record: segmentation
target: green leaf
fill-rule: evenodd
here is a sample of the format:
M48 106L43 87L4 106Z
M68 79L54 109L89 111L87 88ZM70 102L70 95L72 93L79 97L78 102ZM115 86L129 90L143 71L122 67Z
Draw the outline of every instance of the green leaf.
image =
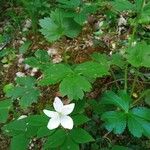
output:
M81 1L82 0L75 0L77 1L73 0L58 0L56 1L60 3L60 7L67 9L69 8L70 9L74 9L80 5Z
M143 7L143 0L135 0L135 4L137 13L141 13L141 11Z
M133 114L139 117L144 119L145 120L150 121L150 109L143 107L137 107L135 108L134 108L131 110L132 114Z
M109 74L108 69L109 71L109 66L106 66L106 64L104 65L103 63L99 63L91 61L87 62L80 64L75 68L75 72L76 72L83 75L87 77L94 78L101 77L105 75L108 75Z
M66 20L65 18L63 23L64 29L64 35L68 36L66 37L74 38L78 36L81 31L81 26L75 22L72 18L67 18Z
M52 42L57 40L61 37L65 35L71 38L73 38L77 36L81 30L80 24L79 26L73 19L67 18L65 17L65 13L61 10L60 9L56 9L56 10L51 12L51 16L50 18L48 17L40 20L39 23L40 21L40 26L42 27L41 32L49 42Z
M15 86L11 83L8 83L10 84L6 84L3 88L3 91L5 94Z
M101 65L107 67L105 68L109 68L110 65L109 60L110 58L105 54L103 54L96 52L94 53L93 53L91 57L92 57L93 60L101 64Z
M127 147L116 145L114 145L111 150L132 150Z
M64 130L63 129L60 129L56 130L53 134L49 136L45 144L44 145L45 150L47 148L55 148L63 144L65 140L66 136L66 134Z
M66 136L68 137L66 138L64 143L61 147L60 150L79 150L79 145L75 142L72 140L70 136Z
M26 53L28 49L31 44L31 41L27 41L22 45L21 46L19 49L19 53L22 54Z
M135 67L150 67L150 53L149 48L150 50L150 45L148 45L144 42L140 42L142 43L137 43L136 46L132 47L128 49L127 50L127 59L129 63Z
M53 64L50 66L46 68L48 69L45 69L43 73L44 73L44 78L41 80L40 80L39 84L42 85L44 85L55 84L59 82L67 76L65 75L67 75L73 71L66 65L62 64Z
M12 103L10 99L8 99L0 101L0 122L2 123L6 122L6 121L8 117L9 111L12 105Z
M130 100L129 96L124 91L120 91L119 94L121 96L116 95L115 93L111 91L106 91L108 92L105 92L102 98L101 103L104 104L111 104L116 106L120 108L126 112L128 112L129 108Z
M25 134L27 126L26 117L25 119L15 120L3 126L2 130L6 133L4 134L7 134L11 136L16 136L20 134Z
M149 105L150 107L150 89L148 89L147 92L145 91L146 92L145 99L145 103Z
M10 150L16 150L16 148L19 150L27 150L28 149L28 145L30 140L23 134L18 135L14 136L11 140Z
M34 55L35 55L35 57L31 57L27 58L24 62L29 65L33 67L39 68L39 69L43 70L49 66L50 64L50 59L48 54L47 51L41 50L37 50Z
M87 20L88 14L87 16L86 12L82 11L78 13L77 13L74 18L75 21L82 26L85 22Z
M37 137L40 138L44 137L49 136L54 133L55 130L50 130L46 127L48 126L43 126L45 127L40 127L37 132Z
M35 87L36 81L34 78L30 77L19 77L21 78L17 78L16 81L17 85L9 90L6 94L7 96L13 98L11 99L15 99L19 98L20 99L19 102L22 107L25 108L29 106L34 102L37 102L38 98L40 94L40 91Z
M73 140L77 143L84 143L93 142L94 140L92 136L86 131L81 128L74 128L74 129L70 131L70 135Z
M112 55L111 58L111 62L110 60L112 66L113 65L120 67L121 68L123 68L125 66L125 62L123 56L118 53L116 53Z
M86 116L83 114L77 114L79 115L72 116L74 123L76 126L81 125L89 121L90 119Z
M83 100L76 101L75 105L76 105L72 113L72 115L77 115L75 114L83 113L85 111L85 107L86 103L85 99L81 99Z
M28 125L29 126L37 127L41 128L42 127L46 127L49 120L47 117L48 116L42 115L32 115L26 118Z
M140 23L149 23L150 21L150 2L148 2L144 7L141 13L140 17L138 21Z
M108 111L110 112L106 112L102 114L101 118L104 122L105 120L105 124L104 124L106 128L108 131L112 131L116 134L120 134L123 133L126 127L126 125L127 115L123 112L119 112L115 111L117 112L113 111Z
M60 92L63 96L66 96L67 95L70 100L74 100L73 99L75 100L82 99L84 95L84 92L89 92L91 88L91 85L87 79L82 76L81 76L77 74L71 74L69 75L68 75L64 78L60 84L59 88Z
M139 115L139 112L138 115L136 113L136 115L131 111L129 115L128 116L128 128L131 134L135 136L136 137L140 138L142 135L142 134L148 137L150 136L150 122L149 122L142 118L138 116Z
M55 23L51 18L47 17L48 18L41 19L40 18L39 23L42 29L40 29L40 32L43 34L47 41L52 42L58 40L63 34L63 30L62 28L58 28L60 27L56 24Z
M134 10L134 6L135 7L132 3L127 0L114 0L114 2L111 2L115 10L116 9L118 11L122 12L123 11L130 10Z

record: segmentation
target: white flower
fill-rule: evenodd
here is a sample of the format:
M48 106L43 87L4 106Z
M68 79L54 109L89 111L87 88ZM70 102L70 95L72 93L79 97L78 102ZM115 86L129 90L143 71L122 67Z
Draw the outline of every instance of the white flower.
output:
M43 110L43 111L47 116L51 118L48 123L47 128L51 130L56 128L60 125L64 128L68 129L72 129L73 127L73 121L71 117L69 116L68 116L73 110L75 105L74 103L66 105L63 105L62 101L57 97L56 97L53 103L53 106L56 111Z

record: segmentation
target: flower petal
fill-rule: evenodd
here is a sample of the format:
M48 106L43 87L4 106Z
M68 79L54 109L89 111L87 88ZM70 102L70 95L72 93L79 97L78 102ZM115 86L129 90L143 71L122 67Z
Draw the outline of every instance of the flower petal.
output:
M59 116L60 115L56 112L54 111L50 111L45 109L43 111L45 114L46 115L51 118L55 118Z
M60 98L58 97L56 97L53 103L54 108L57 112L61 112L62 108L63 108L63 104Z
M65 128L68 129L72 129L73 127L73 121L71 117L69 116L62 116L60 120L61 125Z
M52 130L56 128L60 125L60 118L58 116L57 118L53 118L49 120L47 127L49 130Z
M75 106L75 105L76 104L73 103L63 106L62 110L62 114L65 115L66 115L70 114L73 110Z

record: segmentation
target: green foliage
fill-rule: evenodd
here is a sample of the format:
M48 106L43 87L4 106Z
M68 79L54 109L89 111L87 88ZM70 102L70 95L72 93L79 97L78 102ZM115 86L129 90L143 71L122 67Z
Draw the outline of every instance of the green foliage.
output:
M60 3L59 4L58 6L63 10L64 10L66 16L70 17L71 18L77 23L82 26L83 24L84 26L84 24L87 19L88 15L92 14L90 13L94 13L96 12L98 8L96 3L92 2L90 3L84 2L84 3L80 0L75 0L77 1L71 0L62 0L64 1L60 0L56 0Z
M94 78L101 77L105 75L109 75L109 64L108 66L106 62L106 64L102 61L98 63L93 61L88 61L90 62L86 62L78 65L75 69L75 70L78 74L82 74L87 77L90 78Z
M142 9L140 17L138 22L141 23L149 23L150 21L150 2L149 2L145 4L143 9Z
M19 53L22 54L26 53L31 44L31 41L27 41L22 45L21 46L19 49Z
M57 130L50 136L48 138L45 144L44 145L45 150L46 149L51 148L56 148L63 144L65 140L66 136L66 134L64 130L63 129L59 129Z
M25 108L29 106L34 102L37 102L40 92L39 91L35 86L36 84L36 80L34 78L30 77L20 77L16 79L16 81L17 85L13 87L9 90L7 91L6 96L10 97L14 100L15 99L19 99L19 102L22 107Z
M43 78L39 81L39 85L46 85L55 84L60 82L59 90L62 95L65 96L69 96L67 97L71 100L75 99L74 100L82 99L84 95L84 92L89 92L91 88L91 79L95 79L98 77L102 77L106 75L109 75L109 68L110 66L107 62L106 64L105 56L100 62L90 61L77 65L73 68L71 68L71 66L63 64L54 64L49 61L49 57L46 51L39 50L35 53L36 59L35 57L31 57L26 59L25 62L26 63L33 67L39 68L42 72L43 74Z
M68 74L72 73L72 70L70 69L71 68L63 64L50 64L50 66L46 68L43 72L44 76L44 79L40 81L40 85L44 85L55 84L59 82L65 78Z
M70 136L69 136L67 137L66 138L62 146L61 145L61 150L79 150L79 145L73 141L73 138L72 140Z
M90 119L86 116L82 114L77 114L79 115L75 115L73 116L74 124L77 126L81 125L89 121Z
M11 100L9 99L4 100L0 101L0 123L2 123L6 122L6 121L8 117L11 106Z
M41 27L40 32L41 30L41 32L49 42L52 42L57 40L63 36L64 36L64 35L69 37L72 38L76 37L79 33L81 29L81 27L75 22L71 19L66 17L65 16L64 12L58 9L54 10L56 11L51 12L51 16L40 20L39 22Z
M134 10L134 5L130 2L127 0L114 0L112 3L113 6L116 10L122 12L120 11L130 10Z
M39 69L43 70L48 66L50 65L50 60L49 56L47 52L43 50L37 50L34 55L35 55L35 57L31 57L27 58L24 62L29 65L33 67L39 68Z
M148 45L144 42L140 42L142 43L137 43L136 46L132 47L127 49L127 59L129 63L135 67L150 67L150 52L149 48L150 50L150 45Z
M16 150L16 147L21 150L25 150L29 147L28 146L30 140L26 138L27 137L23 134L20 134L15 136L11 139L11 143L10 150ZM20 141L19 143L17 142Z
M89 92L91 88L91 85L89 81L84 77L77 74L71 74L69 75L65 78L64 78L60 84L60 91L63 96L67 96L66 95L72 100L75 99L75 100L82 99L84 95L84 92Z
M3 127L3 132L10 136L12 136L11 145L10 143L10 148L11 150L15 150L16 147L23 150L27 149L30 139L36 136L38 131L39 130L43 127L46 127L47 123L47 117L40 115L34 115L36 116L31 116L23 119L17 120L15 120L7 124ZM49 135L52 133L50 132L49 131L47 135Z
M102 104L109 104L114 105L120 108L126 112L128 112L129 108L129 105L131 101L129 97L124 91L120 91L119 94L120 95L116 95L114 92L110 91L106 91L102 98Z
M150 109L143 107L137 107L133 108L128 106L131 106L131 102L129 97L125 92L121 91L120 91L118 95L110 91L108 92L106 92L102 98L102 103L114 105L114 106L118 107L118 109L114 111L110 111L103 113L101 118L104 122L105 120L105 126L108 131L112 131L116 134L120 134L123 133L127 125L131 134L135 136L136 137L141 137L142 135L150 137L150 121L149 117L150 113Z
M73 140L77 143L84 143L93 142L94 140L92 136L87 132L81 128L73 128L75 129L71 130L70 135Z
M46 0L22 0L19 2L23 5L24 9L31 20L32 22L32 28L35 33L37 30L38 23L38 19L39 17L45 15L43 14L48 14L49 12L49 5Z
M115 134L119 134L123 133L126 127L126 122L127 118L126 120L127 117L125 113L124 112L110 111L108 112L106 112L103 114L101 119L105 121L105 125L104 123L106 129L109 131L113 131Z

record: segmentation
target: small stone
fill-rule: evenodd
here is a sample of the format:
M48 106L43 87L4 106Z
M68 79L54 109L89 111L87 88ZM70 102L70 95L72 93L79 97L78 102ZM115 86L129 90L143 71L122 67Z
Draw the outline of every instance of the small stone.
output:
M56 56L53 60L52 59L53 63L60 63L62 60L61 55Z
M57 49L53 48L49 48L47 52L48 52L48 55L52 57L53 56L57 54L58 54L58 53Z
M27 64L25 64L24 69L27 70L31 67Z
M22 72L17 72L16 75L18 77L24 77L26 75Z

